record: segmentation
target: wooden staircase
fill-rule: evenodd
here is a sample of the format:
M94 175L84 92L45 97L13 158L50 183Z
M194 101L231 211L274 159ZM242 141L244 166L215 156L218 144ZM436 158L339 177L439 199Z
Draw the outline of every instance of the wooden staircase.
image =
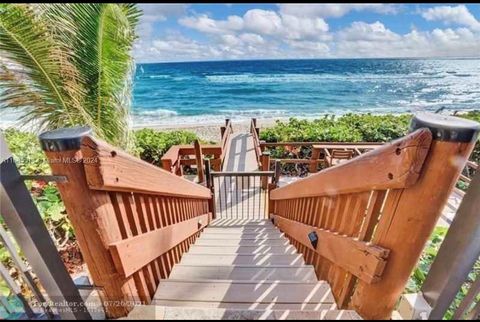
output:
M360 319L356 312L350 311L338 310L328 283L317 279L313 266L305 264L303 258L289 242L287 238L268 220L236 220L218 219L206 228L199 238L173 269L168 279L161 281L150 306L138 306L129 314L129 319L224 319L228 320L265 319Z

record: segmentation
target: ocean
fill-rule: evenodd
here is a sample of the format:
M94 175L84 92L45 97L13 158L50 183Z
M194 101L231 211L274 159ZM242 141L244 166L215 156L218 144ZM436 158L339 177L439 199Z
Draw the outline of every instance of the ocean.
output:
M342 115L349 112L368 113L401 113L425 110L435 111L441 108L447 111L480 109L480 59L323 59L319 60L276 60L230 61L140 64L136 68L133 101L133 122L135 126L142 126L210 123L228 118L238 120L252 118L314 117L330 114Z
M132 107L132 122L134 127L157 126L184 126L221 123L226 117L238 121L253 118L321 117L326 114L365 113L403 113L427 110L434 111L443 108L444 112L480 109L480 58L474 59L337 59L228 61L137 64L134 79L134 87ZM2 110L0 114L2 128L14 125L18 115L15 111Z

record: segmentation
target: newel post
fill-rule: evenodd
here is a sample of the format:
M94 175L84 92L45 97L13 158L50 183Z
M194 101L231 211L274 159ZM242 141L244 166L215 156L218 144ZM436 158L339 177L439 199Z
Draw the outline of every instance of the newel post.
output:
M480 128L478 123L454 117L428 113L420 113L413 118L410 128L411 132L421 128L429 128L432 134L433 140L417 182L408 188L390 191L372 242L374 244L390 250L388 261L380 281L371 285L359 280L351 301L351 306L365 319L390 319L396 304L433 230L445 204L476 142Z
M269 171L270 163L270 153L267 151L266 151L262 153L261 158L261 170L264 171ZM269 177L265 176L263 177L262 178L262 189L267 189L268 182L268 178Z
M43 133L39 136L40 142L49 162L53 175L66 176L68 181L64 183L58 183L58 188L67 211L68 216L74 228L76 238L92 278L94 285L99 288L99 292L105 307L107 318L117 318L126 316L133 306L132 301L138 301L139 299L133 279L124 277L117 272L107 245L122 239L112 203L107 192L91 190L87 184L84 166L84 162L97 162L97 160L85 160L80 150L82 138L91 135L91 130L87 127L77 127L75 128L61 129Z

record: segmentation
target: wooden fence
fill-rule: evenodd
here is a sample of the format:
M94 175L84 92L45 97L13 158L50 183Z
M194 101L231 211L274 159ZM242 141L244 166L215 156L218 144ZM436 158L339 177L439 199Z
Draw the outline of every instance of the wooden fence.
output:
M272 191L270 196L273 207L272 217L275 223L304 255L308 263L314 265L319 278L328 281L339 306L353 308L366 319L388 319L440 215L441 211L473 148L479 129L478 123L436 115L421 114L412 119L411 134L344 163Z
M54 175L66 176L69 181L57 184L59 189L81 250L95 286L101 288L101 295L108 317L115 318L125 316L138 302L149 304L161 279L167 278L174 264L178 263L182 255L194 241L198 234L213 219L208 205L211 198L210 190L135 158L120 150L90 136L79 135L74 128L43 133L40 138Z

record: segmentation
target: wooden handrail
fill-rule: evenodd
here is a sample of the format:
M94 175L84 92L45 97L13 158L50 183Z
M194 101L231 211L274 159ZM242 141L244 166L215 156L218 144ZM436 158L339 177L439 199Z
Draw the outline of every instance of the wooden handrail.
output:
M58 187L74 230L79 245L95 286L101 288L100 296L105 305L106 315L110 318L117 318L126 316L137 300L149 305L153 297L159 282L168 277L174 265L180 261L182 256L195 241L201 231L211 220L211 194L210 190L131 156L124 152L101 141L88 136L89 132L82 129L61 129L41 134L41 142L50 164L53 175L67 176L67 181L58 183Z
M227 119L226 122L226 126L222 127L221 144L220 166L220 167L219 171L223 165L225 157L226 157L228 151L230 139L230 137L233 132L232 124L231 120Z
M324 170L307 178L299 180L291 184L275 190L271 192L271 199L275 200L352 193L368 191L401 188L414 184L419 175L423 163L428 152L431 141L431 133L426 129L421 129L403 138L384 145L372 151L333 167Z
M257 159L257 163L259 167L262 167L262 161L261 163L262 154L261 143L259 139L259 130L257 126L256 119L252 117L250 125L250 134L251 134L253 138L254 148Z
M89 137L85 137L82 141L81 150L85 160L91 160L91 162L85 162L85 171L88 184L91 189L111 191L121 191L138 192L172 196L181 197L193 197L205 199L209 199L211 195L210 191L206 188L191 182L186 179L179 177L132 156L100 140Z
M414 267L424 248L474 146L480 127L479 123L432 114L421 114L415 116L410 127L414 132L403 138L385 145L351 160L270 192L270 202L274 221L305 257L306 262L313 265L319 278L329 281L338 306L342 308L353 308L365 319L389 319ZM335 234L340 238L357 240L389 251L385 266L366 276L361 276L367 267L366 260L360 258L354 262L349 262L349 258L336 258L333 250L344 251L333 245L328 248L325 230Z

